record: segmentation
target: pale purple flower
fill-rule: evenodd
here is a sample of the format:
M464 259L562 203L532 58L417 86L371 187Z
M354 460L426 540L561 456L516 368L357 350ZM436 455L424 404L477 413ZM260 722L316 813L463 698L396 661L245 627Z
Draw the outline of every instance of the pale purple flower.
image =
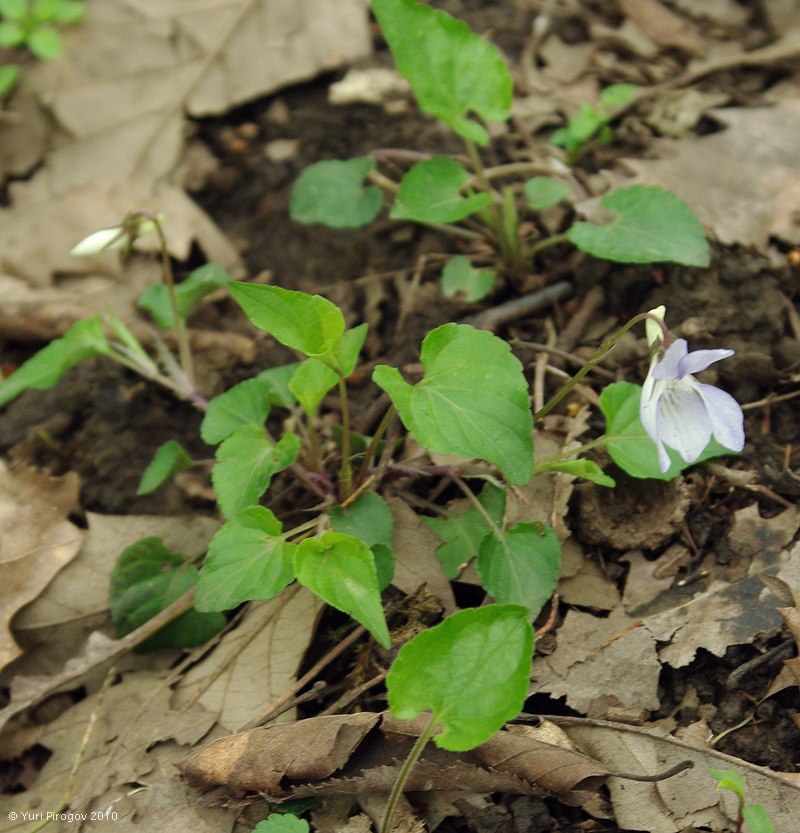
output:
M643 427L656 444L660 470L665 473L672 464L664 445L674 448L687 464L696 461L713 436L721 446L734 451L741 451L744 446L743 411L733 397L714 386L698 382L692 374L704 370L714 363L733 355L734 350L722 349L688 351L686 339L676 339L661 356L653 359L643 386L640 407L640 417Z

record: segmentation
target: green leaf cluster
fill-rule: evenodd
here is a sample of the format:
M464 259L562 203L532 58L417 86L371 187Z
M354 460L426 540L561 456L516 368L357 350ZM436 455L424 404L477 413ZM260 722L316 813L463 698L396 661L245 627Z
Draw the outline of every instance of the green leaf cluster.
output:
M272 813L264 820L258 823L252 833L309 833L310 828L308 822L290 813Z
M740 816L751 833L775 833L775 828L769 813L762 805L746 803L746 786L743 776L737 770L722 770L710 769L709 774L714 780L719 788L730 791L738 798Z
M62 44L58 27L70 25L80 22L86 14L86 4L81 0L0 0L0 47L13 48L27 47L40 60L53 60L61 56Z
M569 161L573 162L585 144L595 138L602 144L609 144L614 137L609 125L614 115L613 110L626 104L633 99L637 88L630 84L614 84L601 91L599 107L595 107L585 103L580 105L578 113L570 119L565 127L555 131L551 137L551 143L566 150Z
M469 171L459 162L449 157L433 156L413 164L396 186L375 172L375 159L365 157L344 161L323 161L306 169L295 184L291 204L292 217L304 223L320 222L333 227L356 227L373 221L382 206L379 188L364 183L367 176L395 192L389 218L428 224L454 224L469 219L485 228L512 275L525 258L519 238L519 219L514 188L506 185L501 196L492 191L485 178ZM421 108L442 120L465 139L473 157L474 143L488 144L489 134L475 116L488 122L506 121L510 114L512 79L500 53L490 44L444 12L413 0L373 0L373 10L399 69L411 85ZM604 196L600 204L615 216L608 225L576 222L564 236L578 248L599 258L625 263L674 262L692 266L707 266L711 255L702 226L685 203L662 189L635 185ZM567 126L554 134L552 142L566 148L572 160L589 139L610 140L613 110L631 101L637 90L632 84L617 84L602 90L598 107L585 104ZM493 285L493 273L473 269L463 258L455 258L443 274L443 290L449 297L461 292L472 303L486 296ZM572 190L566 182L549 176L535 176L523 183L522 192L528 210L543 211L568 198Z
M124 550L117 560L111 576L109 603L112 621L120 637L130 633L173 603L198 582L198 570L187 563L182 554L168 550L160 538L151 537L139 541ZM207 641L224 627L227 619L219 613L209 613L191 609L166 625L142 644L140 650L152 650L163 647L190 647Z
M272 598L296 579L330 605L350 615L366 627L387 649L391 643L383 611L375 557L368 544L354 536L336 532L327 532L316 538L306 539L297 544L288 541L280 522L268 508L250 505L224 524L213 538L199 577L196 606L201 611L227 610L247 601Z

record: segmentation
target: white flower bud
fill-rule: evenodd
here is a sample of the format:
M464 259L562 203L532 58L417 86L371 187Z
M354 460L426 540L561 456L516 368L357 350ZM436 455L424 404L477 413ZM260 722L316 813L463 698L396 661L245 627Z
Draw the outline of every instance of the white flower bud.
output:
M651 319L645 319L645 325L646 335L649 347L652 348L663 343L663 333L662 329L656 322ZM657 317L664 321L665 315L665 306L661 305L653 309L649 310L649 314Z
M71 255L78 257L87 257L97 255L109 251L120 249L124 246L127 240L127 233L120 225L95 231L77 244L71 251Z

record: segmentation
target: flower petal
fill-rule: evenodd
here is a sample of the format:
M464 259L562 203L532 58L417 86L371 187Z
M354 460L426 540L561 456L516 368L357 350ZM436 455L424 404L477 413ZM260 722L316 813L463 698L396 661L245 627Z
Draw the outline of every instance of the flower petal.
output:
M743 449L745 442L745 436L743 426L743 413L741 407L731 395L713 386L694 381L695 388L703 400L711 422L714 437L723 447L737 452ZM712 352L725 352L723 351L708 351Z
M664 392L665 386L664 382L656 382L653 377L652 370L656 363L656 358L651 363L651 370L647 375L642 387L639 410L640 420L646 432L656 445L658 454L659 466L662 472L666 471L671 465L671 461L664 447L659 430L659 403Z
M728 349L711 349L709 350L698 350L690 352L679 361L678 366L678 377L682 378L688 375L700 372L706 369L712 364L719 361L734 355L735 351Z
M679 369L681 360L687 355L687 343L685 339L676 339L667 349L654 367L651 366L650 374L657 380L675 379L680 378Z
M661 399L659 410L659 431L662 441L677 451L686 463L694 462L706 447L712 435L712 422L703 398L695 388L697 384L694 379L673 381Z

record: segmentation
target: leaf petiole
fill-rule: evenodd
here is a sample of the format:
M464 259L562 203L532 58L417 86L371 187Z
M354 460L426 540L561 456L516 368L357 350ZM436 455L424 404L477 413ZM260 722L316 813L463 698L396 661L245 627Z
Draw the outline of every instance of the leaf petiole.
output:
M404 762L389 796L384 815L380 828L380 833L391 833L397 804L412 770L421 756L422 752L438 726L439 720L439 714L434 710L429 721L419 736Z

